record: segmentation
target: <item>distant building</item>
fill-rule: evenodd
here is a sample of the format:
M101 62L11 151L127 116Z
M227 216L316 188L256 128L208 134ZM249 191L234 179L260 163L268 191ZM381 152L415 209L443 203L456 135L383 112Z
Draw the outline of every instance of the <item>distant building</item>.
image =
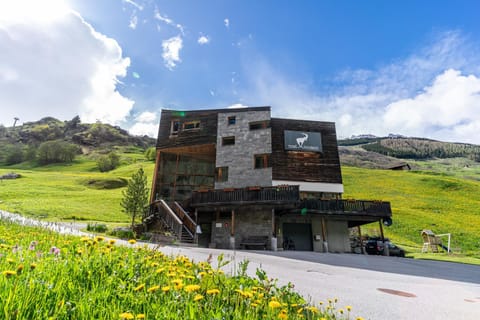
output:
M407 163L399 163L397 164L392 165L388 167L387 168L387 169L392 170L411 170L411 166Z
M391 224L391 211L389 202L373 201L342 200L343 187L336 135L335 123L327 122L271 118L270 107L182 111L162 110L157 145L156 165L152 188L151 208L149 213L144 219L144 225L151 230L160 221L182 240L197 242L199 246L207 246L221 248L261 248L274 250L281 249L315 251L350 252L349 228L376 221L386 221Z

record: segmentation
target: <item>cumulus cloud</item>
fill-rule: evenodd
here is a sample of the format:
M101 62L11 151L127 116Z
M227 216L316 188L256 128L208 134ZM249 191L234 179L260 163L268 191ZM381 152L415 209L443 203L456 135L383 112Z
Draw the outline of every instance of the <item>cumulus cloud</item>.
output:
M230 22L228 18L225 18L224 20L224 24L226 28L229 28L230 24Z
M197 41L200 45L204 45L209 43L210 41L210 39L206 36L200 36Z
M158 133L159 123L159 116L154 112L145 111L136 117L135 120L136 121L132 127L129 130L130 133L136 135L145 135L153 137L156 137Z
M440 34L422 48L408 56L375 69L367 70L344 70L331 79L326 88L315 88L300 79L292 78L282 73L265 60L256 59L257 62L246 65L249 85L242 93L243 100L256 105L271 105L273 115L290 118L312 119L336 122L337 134L343 138L355 134L372 133L378 135L397 133L409 136L421 136L442 140L480 143L480 136L474 133L480 128L480 117L475 114L474 106L480 106L480 93L478 87L480 75L480 58L478 44L473 43L456 30Z
M134 102L120 94L117 89L119 79L125 76L130 63L129 58L122 57L122 50L116 41L98 32L77 13L73 11L62 0L43 2L18 0L14 2L0 2L0 93L0 106L7 106L0 113L0 123L10 124L12 117L18 117L23 121L32 121L49 115L62 119L69 119L79 114L83 122L99 121L117 124L125 120L133 106Z
M177 63L181 62L180 55L180 51L183 46L183 39L179 36L177 36L163 41L162 44L163 51L162 56L166 67L171 70L177 65Z

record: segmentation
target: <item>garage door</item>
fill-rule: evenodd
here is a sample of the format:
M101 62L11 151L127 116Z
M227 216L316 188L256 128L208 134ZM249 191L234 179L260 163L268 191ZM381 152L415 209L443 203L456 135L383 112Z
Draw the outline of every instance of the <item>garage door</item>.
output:
M311 224L299 223L283 223L283 240L287 239L290 245L285 249L289 250L308 251L313 251L312 235Z

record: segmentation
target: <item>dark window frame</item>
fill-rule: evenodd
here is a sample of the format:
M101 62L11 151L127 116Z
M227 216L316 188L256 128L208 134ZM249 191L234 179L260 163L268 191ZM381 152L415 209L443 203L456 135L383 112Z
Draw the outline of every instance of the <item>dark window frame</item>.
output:
M178 134L180 130L181 124L180 120L172 120L171 123L171 127L170 134L173 135L178 135ZM176 131L175 129L176 127Z
M191 120L193 121L188 121L183 123L183 130L186 131L200 129L200 121L198 120ZM189 125L193 125L192 127L188 127L186 126L191 126Z
M255 154L254 157L254 169L261 169L270 168L271 166L271 154Z
M229 136L227 137L222 137L222 146L235 145L235 136Z
M215 170L215 182L227 182L228 180L228 166L224 166L226 167L216 167Z
M236 123L236 116L229 116L228 115L227 120L228 125L235 125Z
M263 121L259 121L249 122L249 130L257 130L266 129L271 127L270 124L270 120L261 120Z

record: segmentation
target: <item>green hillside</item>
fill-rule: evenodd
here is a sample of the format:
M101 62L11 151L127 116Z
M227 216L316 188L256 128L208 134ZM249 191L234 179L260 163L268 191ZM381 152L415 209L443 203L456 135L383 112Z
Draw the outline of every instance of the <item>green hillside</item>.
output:
M393 214L393 225L385 229L386 235L400 244L419 249L423 242L419 233L424 229L430 229L437 234L452 233L452 247L463 254L480 258L480 196L480 182L432 172L422 171L397 171L368 169L349 167L342 167L342 171L345 188L344 198L369 199L377 199L391 202ZM372 233L378 230L378 225L363 227L364 232Z
M412 253L419 252L423 242L420 235L421 230L430 229L437 233L451 233L453 250L462 256L480 258L480 181L429 171L396 171L359 168L343 166L342 171L345 188L344 198L391 201L394 222L392 226L384 228L386 236ZM125 182L140 166L145 169L150 185L154 166L153 162L144 160L143 154L121 153L121 167L107 173L99 172L95 162L86 156L78 157L72 164L37 166L24 163L20 165L0 168L0 175L13 171L21 175L21 178L12 180L0 180L0 209L54 221L102 221L111 225L128 224L129 218L120 207L121 192L124 188ZM361 232L372 235L379 232L378 224L364 226ZM440 258L440 254L432 258Z

